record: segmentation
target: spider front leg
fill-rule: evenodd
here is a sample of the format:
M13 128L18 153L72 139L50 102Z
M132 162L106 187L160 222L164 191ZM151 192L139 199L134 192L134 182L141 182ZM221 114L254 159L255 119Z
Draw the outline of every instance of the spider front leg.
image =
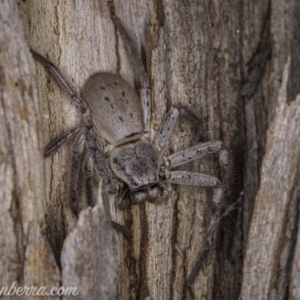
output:
M141 86L140 95L142 105L143 113L144 133L144 137L147 138L149 137L150 126L151 110L151 100L150 91L149 78L142 61L135 46L133 42L122 23L120 19L116 16L113 1L109 0L107 4L108 4L110 12L111 18L113 22L125 44L125 48L127 53L129 57L133 63L135 73L138 77L140 81Z
M30 50L35 60L36 60L44 66L46 70L58 84L71 98L71 99L80 110L82 114L85 124L80 126L90 126L95 128L94 120L93 119L90 110L87 105L84 101L74 90L56 66L50 61L36 51L30 48ZM73 135L79 131L78 126L76 130L76 128L63 136L56 142L48 146L46 152L46 156L49 156L55 153L58 148L70 139L71 139ZM98 143L103 151L105 143L104 139L98 135Z
M97 162L99 165L99 156L97 161L95 159L96 154L94 150L89 149L88 152L85 164L85 180L86 186L87 204L92 207L96 204L94 183L94 171L96 168L94 167ZM116 231L121 232L128 239L132 238L132 234L130 230L126 227L120 224L115 222L112 219L112 225ZM103 172L101 175L103 176Z
M165 147L173 132L180 115L188 117L188 119L192 122L193 128L198 126L199 119L189 110L183 106L179 105L175 105L177 106L172 106L171 108L165 117L159 130L156 135L154 142L154 144L157 148L161 150Z
M80 109L82 113L86 112L88 110L87 106L84 102L76 93L55 65L36 51L30 48L33 57L43 65L49 73L62 88L69 94L71 98Z
M221 173L223 189L227 193L229 189L229 158L227 150L224 147L223 142L219 141L215 141L211 142L201 143L191 147L186 148L164 158L164 162L165 168L170 169L174 167L178 166L214 153L219 153L219 161L221 168ZM154 144L158 149L163 150L171 136L174 130L176 124L180 115L184 115L189 116L194 124L198 121L196 116L184 107L180 106L172 106L168 113L165 117L160 128L155 137Z
M199 159L210 154L219 153L219 163L221 167L222 186L225 192L227 193L229 189L229 160L228 151L224 147L223 142L219 141L210 142L202 143L179 151L164 158L166 168L170 169L197 159Z
M188 185L193 185L210 188L215 188L213 199L213 213L211 217L210 224L207 233L207 245L200 255L198 260L186 282L191 297L193 294L191 286L202 265L208 254L210 249L216 238L220 218L221 206L229 190L229 160L228 153L221 141L220 141L202 143L182 150L163 158L164 162L162 170L162 174L170 183ZM170 171L170 169L197 159L198 159L211 154L219 154L219 161L221 168L221 181L217 178L212 176L185 171ZM154 144L161 150L165 147L174 129L180 114L190 114L189 111L182 107L173 106L166 116L154 140ZM196 120L195 116L192 120Z

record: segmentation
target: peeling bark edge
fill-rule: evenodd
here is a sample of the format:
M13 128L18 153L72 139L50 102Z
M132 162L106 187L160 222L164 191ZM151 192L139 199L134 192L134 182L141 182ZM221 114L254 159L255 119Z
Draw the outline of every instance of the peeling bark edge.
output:
M0 197L1 201L0 236L1 241L0 266L1 274L0 286L9 288L13 285L17 287L34 286L54 287L59 285L60 279L59 271L48 243L43 236L44 220L43 200L44 196L44 174L42 149L43 148L40 113L37 96L37 91L34 78L35 74L32 59L24 35L23 26L18 13L16 1L1 1L0 18L0 71L0 124L1 128L0 143L0 178L1 188ZM43 299L59 299L56 297L43 297ZM32 299L33 295L29 295L26 299Z
M297 96L296 100L288 104L287 85L290 66L290 58L288 58L283 72L283 79L277 102L276 113L267 135L266 153L264 157L262 166L260 188L255 201L255 207L248 237L243 273L243 281L240 299L285 299L287 295L293 250L295 243L295 233L298 217L299 197L297 193L300 184L299 179L299 160L300 146L298 140L300 133L300 95Z

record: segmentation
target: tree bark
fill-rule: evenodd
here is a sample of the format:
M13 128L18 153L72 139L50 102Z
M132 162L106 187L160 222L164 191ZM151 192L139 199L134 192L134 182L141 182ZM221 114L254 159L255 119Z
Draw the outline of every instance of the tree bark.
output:
M275 0L268 3L262 1L257 3L250 2L246 6L246 10L244 26L244 57L246 63L254 52L249 36L255 36L258 29L257 23L261 24L261 37L264 30L264 23L269 25L271 54L267 63L260 85L254 95L245 102L246 148L243 216L244 214L245 252L243 267L243 282L241 290L240 299L296 299L299 294L299 285L295 283L299 277L297 266L299 259L298 251L295 247L297 227L299 216L299 144L298 140L299 132L299 102L298 95L300 90L299 81L299 72L297 67L300 58L299 47L300 35L298 30L300 11L297 1L280 2ZM266 23L259 15L269 16L270 21Z
M299 100L299 32L300 9L295 0L290 0L283 3L278 0L262 1L226 1L114 0L116 12L135 44L143 60L150 78L152 107L151 136L152 141L164 116L172 105L183 105L199 118L196 130L188 118L181 118L168 145L168 152L172 153L180 149L206 141L222 140L230 152L231 164L230 197L222 204L221 227L216 241L193 284L194 299L299 299L299 253L296 247L299 199ZM197 187L173 186L172 196L161 206L146 203L123 211L118 210L112 198L109 202L113 220L128 227L133 232L133 238L128 241L121 233L113 233L105 197L98 193L99 203L92 209L87 207L82 199L79 204L82 211L77 222L68 205L68 187L72 142L65 145L51 158L42 159L45 145L81 122L81 114L40 64L36 65L39 104L36 95L32 60L22 33L22 27L13 1L3 1L0 11L1 33L0 63L1 68L0 153L1 208L3 212L1 238L5 246L2 251L0 269L4 275L0 286L10 286L14 279L20 285L28 284L48 286L77 286L77 299L190 299L185 283L200 254L207 245L206 234L212 211L212 190ZM39 1L25 0L18 3L27 43L54 63L78 93L89 76L96 72L108 72L120 75L135 88L138 84L131 61L125 52L123 42L112 23L106 1L100 0L62 2L57 0ZM192 162L177 169L198 172L220 177L217 155ZM21 269L8 267L12 260L20 263Z
M44 174L42 150L43 146L43 141L36 86L33 78L34 68L24 36L22 23L19 18L16 3L12 1L2 1L0 12L0 96L1 101L0 108L0 181L1 217L0 221L1 253L0 258L1 281L0 286L7 289L1 290L1 298L10 298L8 289L12 288L11 292L19 287L30 286L59 287L59 271L50 247L43 234L45 225L43 208L44 188ZM56 297L33 297L37 299L59 299ZM33 299L32 294L25 299Z
M191 123L182 118L169 146L172 152L201 141L222 140L232 152L238 152L240 142L238 138L239 104L238 42L239 37L236 33L238 26L237 10L228 5L215 3L199 5L196 1L180 4L167 1L138 2L132 1L127 2L115 1L116 11L144 59L150 79L152 92L152 139L168 109L175 104L182 104L195 113L200 120L197 132L191 132ZM114 217L117 222L127 225L133 232L133 240L127 241L119 235L120 280L119 293L121 299L135 298L140 299L178 299L187 296L185 282L206 243L206 231L212 210L211 191L194 187L174 187L173 195L166 204L159 206L148 204L132 207L129 211L121 212L112 207ZM132 65L124 50L124 46L110 19L107 7L104 2L90 1L88 5L78 2L62 3L54 1L48 1L43 3L21 2L20 7L27 29L27 34L30 45L57 65L78 92L89 75L98 71L118 73L134 87L135 81ZM69 173L70 144L46 162L46 195L48 238L58 258L64 238L75 223L70 217L66 192L67 182L65 174ZM42 68L38 65L38 77L46 142L58 136L79 122L79 116L66 95L53 84L46 84L49 77ZM228 279L232 276L239 278L235 269L242 261L239 255L236 265L226 262L213 250L194 284L194 291L198 298L211 297L215 293L232 299L238 295L238 286ZM187 165L184 169L216 175L217 160L213 157ZM228 13L229 21L223 16L223 12ZM233 169L236 163L233 155Z

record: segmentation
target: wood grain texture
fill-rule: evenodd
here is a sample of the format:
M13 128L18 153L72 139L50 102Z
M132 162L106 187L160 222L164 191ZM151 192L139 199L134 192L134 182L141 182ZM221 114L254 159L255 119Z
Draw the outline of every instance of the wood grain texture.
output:
M266 66L260 85L251 99L245 99L245 118L246 138L244 182L243 229L245 240L245 253L241 299L257 298L262 299L287 299L289 295L293 300L291 291L296 294L297 290L294 285L290 289L290 295L288 291L289 281L294 282L299 275L296 271L290 276L291 268L297 264L297 256L293 257L295 246L298 215L299 199L297 192L299 183L297 178L299 161L298 140L298 115L299 73L297 68L299 57L299 36L298 26L300 12L298 4L294 1L283 2L277 1L260 1L256 2L248 1L244 5L243 56L245 66L260 42L257 38L257 32L263 33L266 16L270 16L270 32L271 54Z
M238 143L237 135L239 86L238 75L238 43L236 10L226 5L214 2L210 4L193 1L186 3L133 1L115 1L116 12L135 43L146 64L151 83L153 112L151 137L153 137L164 115L173 104L182 104L194 112L200 120L198 134L191 131L191 124L183 118L169 146L172 152L198 142L222 139L229 148L236 152ZM120 283L119 294L121 298L179 299L187 296L184 283L205 244L211 206L211 192L198 188L176 187L173 196L165 205L159 206L148 204L121 213L112 207L116 221L130 227L135 237L130 243L119 236ZM88 76L100 70L119 74L135 87L133 68L124 50L124 46L110 19L105 1L73 2L45 1L39 2L28 1L19 3L30 45L57 65L78 92ZM46 197L48 237L57 257L66 234L74 224L67 205L68 160L70 156L70 145L66 147L46 162ZM46 141L50 140L79 123L79 116L66 96L49 79L42 67L38 66L38 78ZM222 284L229 283L218 273L221 265L222 272L234 274L235 265L223 262L222 256L218 257L218 264L214 263L214 250L196 281L195 292L197 296L211 298L214 293L225 293ZM215 157L199 162L192 163L180 168L216 175L217 161ZM231 284L228 297L238 293L237 285ZM218 284L214 284L215 274L217 279Z
M299 93L300 87L299 56L300 35L299 31L300 7L296 0L225 1L115 0L116 12L135 44L149 74L152 97L151 139L153 139L164 116L172 105L184 105L200 119L196 130L189 118L182 117L166 149L166 155L201 142L222 140L230 152L232 160L232 191L224 207L221 230L217 242L194 282L195 299L299 299L299 236L297 232L299 197ZM1 205L0 234L2 246L0 258L1 286L9 286L14 279L20 285L32 282L46 286L77 285L82 299L87 293L89 299L188 299L185 283L200 253L206 247L206 235L212 208L212 190L174 185L172 195L165 204L158 206L148 203L123 211L116 209L114 200L110 200L111 212L114 220L127 226L133 233L133 239L128 240L119 233L114 233L117 250L116 256L108 215L99 195L100 204L93 209L86 209L84 196L80 194L80 208L84 209L78 222L73 216L68 205L68 188L72 142L68 143L51 158L43 159L44 146L81 122L81 116L69 98L55 83L40 65L36 64L39 103L34 84L34 70L14 1L3 1L0 5L0 98L0 185ZM55 64L78 93L91 73L102 71L120 75L135 89L139 85L121 39L113 26L105 0L73 1L45 0L26 0L18 2L27 43ZM250 97L241 98L240 91L249 71L249 61L258 48L268 14L271 51L255 93ZM215 176L219 176L218 157L212 156L175 168ZM100 255L111 260L105 267L115 270L115 262L119 263L118 284L110 294L106 292L116 277L102 279L107 269L101 267ZM101 253L102 238L108 240L108 248ZM62 278L57 263L62 269Z
M62 299L117 299L118 285L118 262L116 258L116 246L110 215L103 208L105 203L98 203L93 209L89 208L82 211L75 227L65 240L61 254L62 274L62 286L69 287L76 287L78 294L74 296L66 296ZM103 199L107 202L109 200L107 195L102 197L100 193L98 199Z
M249 233L243 271L243 282L240 299L286 299L292 253L295 242L295 229L297 224L299 201L299 160L300 144L298 140L300 127L300 96L289 105L287 101L287 85L290 68L290 57L286 63L283 76L282 85L280 90L274 119L271 124L267 134L266 153L263 160L261 175L261 184L257 195Z
M298 216L298 227L297 225L298 230L296 242L293 259L292 264L292 269L290 282L289 287L289 299L291 300L295 300L300 298L300 289L299 285L300 275L300 241L300 229L299 231L300 225L300 219ZM298 192L299 194L299 189ZM296 210L297 212L297 207ZM299 209L298 212L299 214Z
M0 286L9 288L13 285L16 287L33 286L57 287L60 280L59 271L51 250L43 234L45 224L43 207L44 191L44 175L42 151L43 147L40 115L36 87L33 79L34 67L23 31L23 26L18 14L17 6L14 1L2 1L0 12L0 45L0 126L1 130L0 139L0 200L1 204L0 233L1 248L0 259L1 278ZM35 299L58 299L55 297L35 297ZM32 294L25 299L33 299Z

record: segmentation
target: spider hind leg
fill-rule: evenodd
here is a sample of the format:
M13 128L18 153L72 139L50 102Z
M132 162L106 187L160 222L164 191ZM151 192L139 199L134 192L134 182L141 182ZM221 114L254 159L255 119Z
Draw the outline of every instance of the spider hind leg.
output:
M191 185L200 186L206 188L214 188L214 192L212 201L213 203L213 210L206 236L206 247L201 252L198 259L189 276L186 283L191 299L193 296L192 285L195 279L208 255L211 248L216 240L221 216L221 208L227 196L229 188L229 156L221 141L216 141L214 142L200 143L200 144L181 150L164 158L164 168L168 169L163 171L167 181L174 184ZM219 154L219 162L221 169L221 181L216 177L208 175L186 171L170 171L171 168L178 166L214 153Z

